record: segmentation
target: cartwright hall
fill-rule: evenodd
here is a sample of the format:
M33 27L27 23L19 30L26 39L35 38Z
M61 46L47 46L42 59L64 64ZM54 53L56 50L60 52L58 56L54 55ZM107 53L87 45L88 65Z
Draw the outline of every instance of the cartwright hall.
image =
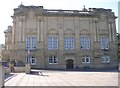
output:
M14 12L12 16L11 16L13 20L13 25L9 26L8 26L7 30L4 31L5 35L5 48L2 53L3 53L3 59L7 61L14 61L15 65L18 66L23 66L27 63L31 64L32 69L33 68L44 69L66 69L64 70L71 69L76 69L97 68L95 69L102 68L116 68L118 64L117 53L117 44L116 27L116 23L115 21L117 17L114 14L111 9L97 8L92 8L86 9L85 6L80 10L73 10L51 9L46 9L42 6L25 6L22 4L15 8L14 7Z

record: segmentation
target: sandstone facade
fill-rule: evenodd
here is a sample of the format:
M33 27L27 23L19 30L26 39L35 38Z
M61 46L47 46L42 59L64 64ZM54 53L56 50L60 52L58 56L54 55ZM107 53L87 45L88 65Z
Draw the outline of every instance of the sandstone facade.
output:
M6 49L3 51L3 55L4 59L10 59L10 61L15 61L16 65L24 64L22 65L24 65L29 62L32 66L32 68L58 69L71 69L92 68L112 68L117 67L117 61L118 63L117 54L117 46L116 41L117 43L116 30L116 25L115 20L116 18L114 14L111 9L95 8L89 8L89 10L83 8L83 10L72 10L50 9L44 9L43 6L28 6L20 5L19 7L14 9L14 13L12 17L13 19L13 25L8 27L8 29L4 31L5 35L5 45Z

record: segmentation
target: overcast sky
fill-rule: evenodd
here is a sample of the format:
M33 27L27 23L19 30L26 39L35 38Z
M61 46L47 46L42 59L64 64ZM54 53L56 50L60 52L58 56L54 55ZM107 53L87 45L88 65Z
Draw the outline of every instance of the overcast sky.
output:
M28 6L29 5L43 6L46 9L58 9L73 10L81 10L85 4L86 9L87 8L101 8L112 9L113 12L115 12L115 15L118 16L118 1L120 0L1 0L0 5L0 45L1 43L4 44L4 33L3 33L5 29L6 31L7 27L7 26L12 25L12 20L11 16L13 15L13 9L18 7L21 3L22 1L23 5L27 6L26 5ZM118 26L116 26L117 28L118 30Z

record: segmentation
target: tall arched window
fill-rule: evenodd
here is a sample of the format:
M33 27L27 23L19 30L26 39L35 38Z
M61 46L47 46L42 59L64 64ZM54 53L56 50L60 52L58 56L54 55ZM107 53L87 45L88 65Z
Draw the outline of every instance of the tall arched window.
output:
M74 33L71 29L67 29L64 33L65 33L64 36L64 49L67 50L73 50L74 48Z
M54 29L50 29L48 32L47 43L48 41L48 50L54 50L58 49L58 35L56 30Z
M35 50L36 49L37 39L36 41L36 36L27 36L26 39L26 49L29 50Z

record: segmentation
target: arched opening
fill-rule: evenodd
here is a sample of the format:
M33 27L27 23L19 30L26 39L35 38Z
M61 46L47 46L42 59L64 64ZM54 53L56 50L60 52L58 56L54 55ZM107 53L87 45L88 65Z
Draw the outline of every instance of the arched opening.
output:
M74 60L70 59L69 59L67 60L66 61L66 69L73 69L74 67Z

